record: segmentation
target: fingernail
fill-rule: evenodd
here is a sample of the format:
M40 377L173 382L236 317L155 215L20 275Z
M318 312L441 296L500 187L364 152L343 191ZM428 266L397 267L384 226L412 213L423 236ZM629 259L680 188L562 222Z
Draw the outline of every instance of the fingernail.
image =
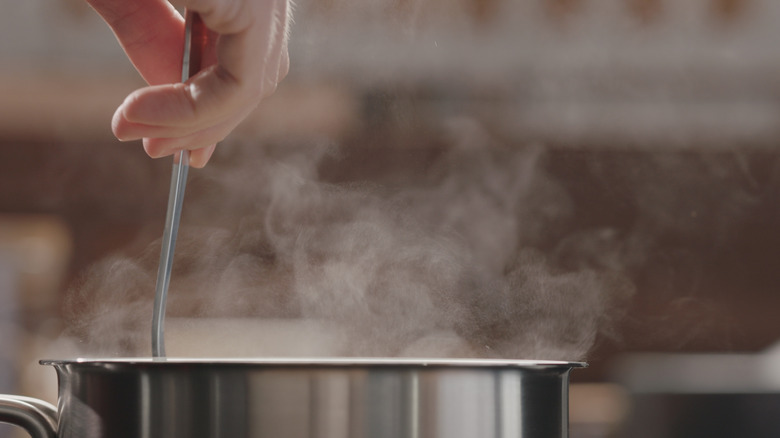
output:
M133 124L126 119L124 112L124 104L116 109L112 118L111 125L112 132L118 140L123 142L141 139L143 137L134 132Z
M216 143L212 145L191 151L189 163L191 167L196 168L203 168L207 164L214 152L216 147Z
M143 146L145 151L149 157L154 158L161 158L170 155L174 154L174 151L170 151L161 146L152 138L143 138Z
M120 105L114 113L112 117L111 124L111 128L113 133L118 140L123 141L127 141L124 135L122 128L123 116L122 117L123 106Z

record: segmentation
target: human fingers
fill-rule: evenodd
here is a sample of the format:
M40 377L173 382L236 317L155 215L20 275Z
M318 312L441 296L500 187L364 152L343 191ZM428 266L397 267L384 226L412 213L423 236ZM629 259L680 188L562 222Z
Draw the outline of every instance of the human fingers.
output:
M136 0L132 1L118 0L87 0L90 4L106 22L114 33L128 57L145 80L153 85L180 81L181 73L181 49L184 45L183 32L184 22L171 4L164 0ZM190 155L190 165L194 167L203 167L213 154L216 144L193 150ZM215 62L211 51L203 54L207 64Z
M180 81L181 57L181 49L184 43L184 22L179 13L166 0L87 0L94 10L100 15L113 31L117 39L130 60L145 80L151 85Z
M205 25L220 33L214 54L216 63L183 84L169 84L137 90L126 99L115 114L111 127L119 139L126 140L144 138L145 149L152 156L168 155L178 148L197 149L220 141L265 97L273 92L289 70L289 59L287 44L289 5L288 0L237 0L230 2L219 0L206 0L199 2L178 2L200 13ZM202 159L204 165L213 152L212 148L191 155L191 161ZM225 12L224 7L228 3L233 5L233 15Z
M270 87L273 91L281 81L285 78L289 71L290 62L289 57L287 31L285 30L283 36L276 40L269 55L265 73L269 83L269 89Z
M143 90L126 100L118 112L116 122L126 121L138 124L179 127L185 125L197 125L210 124L256 104L273 91L281 78L280 73L280 61L287 58L281 54L286 46L285 39L286 28L277 26L278 16L287 14L287 0L246 0L243 4L264 4L270 8L253 11L261 16L247 28L236 34L220 34L216 49L217 63L189 80L185 85Z
M282 57L279 64L278 81L282 80L288 75L290 68L290 62L288 44L289 40L286 36L283 41L282 54L281 52Z
M276 27L284 27L288 25L291 17L290 0L169 0L173 5L191 10L199 13L207 27L221 34L233 34L240 33L254 25L264 12L273 10L283 13L274 18L277 20Z
M203 168L207 164L214 152L216 147L216 143L206 147L191 151L189 165L195 168Z
M216 143L197 149L191 150L188 165L195 168L203 168L208 163L216 148ZM154 140L152 139L145 139L144 143L144 147L148 154L154 158L158 158L159 157L149 152L151 146L147 146L147 140ZM172 154L161 155L163 156L167 156Z
M219 103L219 92L213 92L226 85L220 80L219 65L212 66L184 84L173 84L139 90L131 95L116 113L113 125L116 136L124 140L146 138L144 143L148 154L154 157L168 155L181 148L194 149L220 141L255 107L258 101L275 90L277 84L289 72L289 60L286 37L276 37L263 58L265 63L262 74L258 75L259 96L243 96L239 93L231 99L223 100L221 109ZM206 160L211 155L203 153Z
M161 135L161 130L169 129L171 135L178 135L179 131L201 129L205 126L217 123L256 104L256 99L230 89L237 87L231 78L223 78L224 72L219 71L218 66L211 66L184 83L176 83L142 88L130 94L116 111L113 121L114 134L121 139L127 139L126 130L133 126L148 126L151 130L142 136ZM273 89L263 82L260 98L265 97ZM266 81L265 74L258 81Z
M156 158L170 155L182 149L198 149L212 145L217 143L236 127L245 116L243 114L239 114L228 120L216 125L201 129L192 133L178 136L162 137L143 137L144 148L149 156Z

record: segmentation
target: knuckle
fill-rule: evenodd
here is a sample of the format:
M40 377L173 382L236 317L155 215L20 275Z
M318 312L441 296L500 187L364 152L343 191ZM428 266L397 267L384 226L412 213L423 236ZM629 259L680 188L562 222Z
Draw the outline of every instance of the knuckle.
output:
M181 83L173 86L181 88L181 92L176 94L179 98L182 109L183 107L190 117L198 116L198 102L202 93L200 87L193 83Z
M204 20L210 28L224 34L232 34L240 32L248 27L249 23L253 16L251 8L255 1L239 0L221 0L214 3L213 7L209 10L201 13Z
M154 139L144 139L143 143L143 147L148 156L152 158L160 158L166 155L163 150L157 142L151 141Z

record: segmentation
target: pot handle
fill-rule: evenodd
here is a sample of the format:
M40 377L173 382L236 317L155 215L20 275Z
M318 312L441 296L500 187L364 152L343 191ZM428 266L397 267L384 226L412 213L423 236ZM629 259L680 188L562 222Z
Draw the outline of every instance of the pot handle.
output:
M0 422L7 423L19 426L23 428L30 434L32 438L56 438L57 432L57 415L56 408L48 402L33 398L13 395L6 395L0 394Z

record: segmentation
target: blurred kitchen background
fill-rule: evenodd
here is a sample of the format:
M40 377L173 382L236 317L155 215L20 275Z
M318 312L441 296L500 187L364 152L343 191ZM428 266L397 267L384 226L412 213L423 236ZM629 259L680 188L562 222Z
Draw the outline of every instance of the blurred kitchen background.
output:
M398 187L423 177L452 144L480 140L502 151L535 152L544 175L555 182L556 191L538 193L535 229L525 239L541 253L561 251L562 242L587 241L572 253L620 265L635 287L634 295L614 310L611 329L601 334L586 358L591 367L572 372L571 420L573 437L777 436L780 431L780 350L772 347L780 338L780 87L780 1L759 0L298 0L290 49L293 67L287 81L218 149L211 167L228 172L243 165L238 153L249 145L302 152L327 145L330 155L318 163L318 174L326 182ZM67 292L77 287L88 267L114 254L137 254L161 235L170 174L170 160L148 160L137 143L119 144L110 133L111 114L129 92L143 85L104 24L82 0L28 0L6 4L0 19L0 374L0 391L55 398L52 377L36 360L71 354L72 349L57 342L67 325L62 311ZM196 172L185 205L213 194ZM562 202L544 203L548 194Z

